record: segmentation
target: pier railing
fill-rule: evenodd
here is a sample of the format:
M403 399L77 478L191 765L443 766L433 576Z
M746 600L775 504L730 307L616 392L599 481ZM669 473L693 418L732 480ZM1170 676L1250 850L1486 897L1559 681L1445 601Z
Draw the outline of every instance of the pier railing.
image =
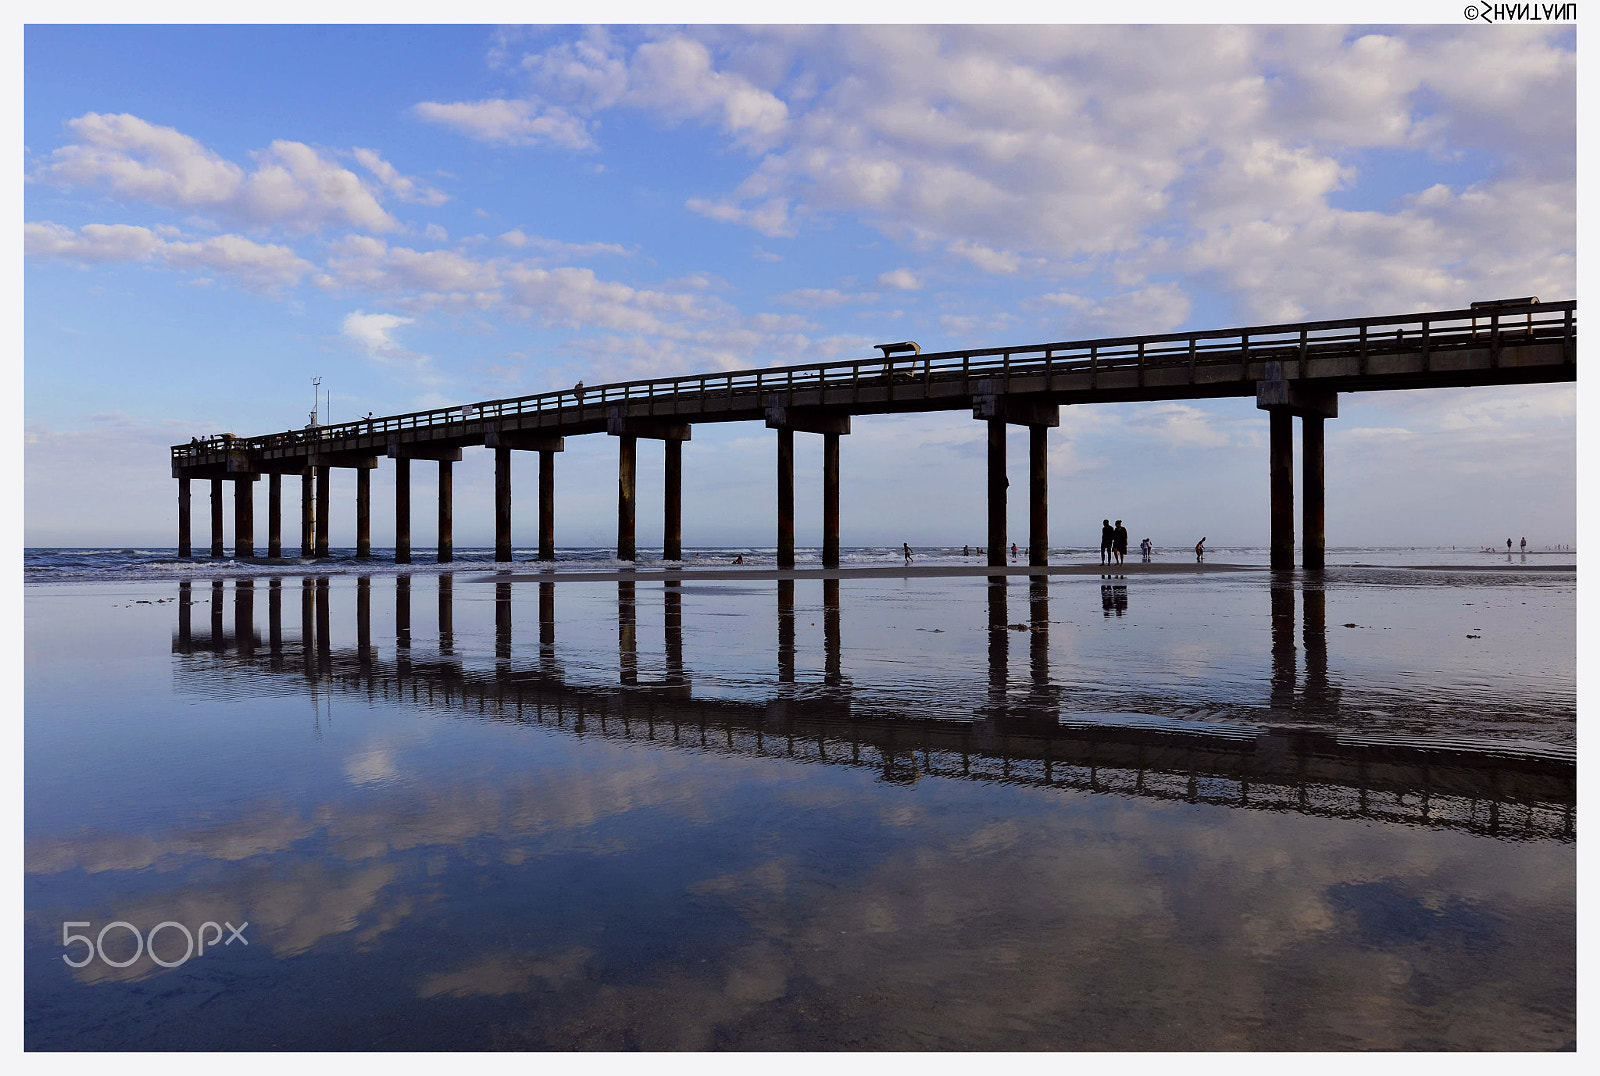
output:
M1494 365L1501 348L1535 342L1562 342L1567 363L1575 360L1576 300L1347 319L1273 324L1239 328L947 351L897 358L882 357L655 378L574 388L242 438L223 433L171 448L175 461L227 449L257 450L421 429L437 429L516 416L570 412L575 421L587 409L641 401L729 399L805 390L894 386L921 382L922 387L959 385L959 395L1005 390L1012 376L1043 377L1048 392L1056 376L1090 374L1091 385L1100 372L1188 369L1192 380L1195 370L1225 364L1359 356L1363 374L1367 356L1421 351L1425 369L1429 355L1488 347Z

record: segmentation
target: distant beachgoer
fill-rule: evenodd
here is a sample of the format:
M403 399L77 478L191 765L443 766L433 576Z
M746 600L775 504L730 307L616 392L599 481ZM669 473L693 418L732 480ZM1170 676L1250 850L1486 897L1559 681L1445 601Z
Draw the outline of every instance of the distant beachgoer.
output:
M1527 546L1527 542L1525 537L1522 537L1520 541L1520 551L1525 554Z
M1128 543L1128 533L1121 520L1117 520L1113 534L1113 551L1118 565L1124 564Z
M912 561L912 552L908 544L909 543L903 543L903 552L905 564L909 565Z
M1108 563L1112 558L1112 552L1114 537L1114 532L1109 519L1104 519L1101 536L1101 555L1102 563Z
M1204 546L1207 539L1204 537L1195 545L1195 551L1198 562L1203 560L1204 552Z
M1506 547L1509 554L1512 550L1512 539L1508 538L1506 542Z
M970 556L970 546L964 544L963 551L963 556Z
M1153 545L1148 537L1141 541L1140 545L1142 557L1145 562L1149 562L1153 551Z
M1013 542L1010 550L1012 559L1016 559L1018 552L1018 548L1017 543Z
M737 555L733 563L736 565L742 565L744 562L742 555Z

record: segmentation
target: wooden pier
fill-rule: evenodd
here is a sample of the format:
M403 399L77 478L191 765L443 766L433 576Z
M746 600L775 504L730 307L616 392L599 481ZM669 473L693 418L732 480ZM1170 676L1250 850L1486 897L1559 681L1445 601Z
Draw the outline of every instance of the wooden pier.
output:
M695 423L761 421L777 432L777 557L779 568L794 566L794 433L823 436L823 566L839 566L840 437L850 433L852 416L966 410L988 426L988 562L1003 565L1006 545L1006 426L1029 427L1029 563L1044 565L1048 546L1047 450L1061 406L1253 396L1268 414L1272 568L1294 568L1293 417L1302 425L1302 550L1306 569L1322 569L1324 561L1324 421L1336 417L1339 393L1574 381L1576 377L1576 301L1511 300L1460 310L908 355L889 344L880 358L621 382L244 438L224 436L172 447L172 473L179 483L179 557L191 556L190 481L211 482L211 556L223 556L224 482L234 485L234 555L254 556L253 482L269 477L267 557L281 557L281 476L301 475L301 557L327 555L330 468L356 470L357 558L371 557L369 473L383 457L395 463L396 563L411 562L410 460L438 463L438 560L453 559L452 468L468 446L495 450L495 560L511 560L511 452L539 452L539 560L555 559L554 467L567 436L606 434L619 440L617 557L634 560L637 440L661 440L666 459L663 559L681 559L681 454Z

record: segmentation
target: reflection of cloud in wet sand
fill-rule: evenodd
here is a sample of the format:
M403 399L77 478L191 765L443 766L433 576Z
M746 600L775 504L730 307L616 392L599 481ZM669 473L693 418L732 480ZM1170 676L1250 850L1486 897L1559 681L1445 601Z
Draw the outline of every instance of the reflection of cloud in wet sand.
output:
M1131 808L1109 807L1086 829L1082 815L1007 821L892 857L851 884L820 878L784 857L700 883L697 892L729 902L752 932L697 973L690 961L676 962L649 982L611 987L585 981L529 1014L528 1039L561 1048L703 1049L734 1040L749 1049L852 1047L1121 1049L1560 1048L1570 1034L1575 962L1558 940L1571 932L1572 850L1507 846L1450 833L1420 846L1414 835L1326 820L1229 814L1223 827L1214 808Z

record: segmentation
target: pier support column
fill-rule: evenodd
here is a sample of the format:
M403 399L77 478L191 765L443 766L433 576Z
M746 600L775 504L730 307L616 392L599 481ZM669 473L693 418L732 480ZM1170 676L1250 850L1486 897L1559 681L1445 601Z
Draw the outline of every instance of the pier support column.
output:
M682 441L668 438L664 443L664 500L663 561L682 561L682 518L681 501L682 479Z
M795 563L794 548L794 433L791 428L778 429L777 462L777 567L781 569L793 568Z
M316 512L315 517L315 557L327 557L329 552L329 524L331 512L330 491L331 475L332 467L325 465L317 468Z
M267 557L275 559L282 558L282 474L275 472L269 475L268 486L269 497L268 512L268 546Z
M178 557L187 558L192 557L191 508L191 491L190 478L180 478L178 492Z
M1303 421L1304 537L1305 567L1320 571L1325 560L1323 462L1323 419L1338 417L1337 392L1304 380L1283 378L1281 362L1267 362L1265 378L1256 384L1257 407L1269 411L1270 421L1271 551L1272 569L1293 569L1294 495L1292 457L1292 416L1299 415Z
M300 556L308 558L314 555L314 523L316 515L314 506L313 491L317 467L309 467L302 473L301 506L301 545Z
M410 492L410 459L402 457L395 460L395 564L411 564L411 538L410 529L411 515Z
M617 559L625 561L636 561L635 531L636 511L636 475L637 437L630 434L621 434L619 438L618 500L617 527Z
M438 492L438 520L437 563L453 562L453 460L439 460Z
M539 561L554 562L554 520L555 516L554 493L554 449L540 449L539 454Z
M1029 564L1039 566L1048 564L1047 426L1033 424L1030 428L1030 517Z
M779 536L778 567L794 567L793 432L798 431L823 435L823 488L822 563L825 568L839 567L839 437L851 433L851 415L836 408L789 406L783 394L773 394L765 398L766 426L779 431L778 468L778 516Z
M220 558L224 556L223 535L223 483L221 479L211 479L211 539L210 556Z
M1305 415L1302 419L1303 553L1303 564L1306 569L1319 571L1325 568L1324 456L1324 418L1319 415Z
M356 558L371 558L370 495L370 470L359 467L356 471Z
M494 559L498 562L509 562L512 558L511 521L511 450L506 447L495 447L495 550Z
M988 423L988 519L987 562L989 566L1003 566L1006 562L1007 501L1006 428L1008 424L1023 425L1030 427L1030 564L1044 564L1047 553L1047 525L1045 485L1046 429L1059 425L1060 405L1043 394L1012 394L1002 391L1005 386L1002 380L985 378L979 381L973 397L973 417Z
M840 435L836 433L825 433L823 448L823 533L822 566L826 568L838 568L840 563Z
M1287 409L1276 408L1269 411L1270 427L1270 521L1271 525L1270 565L1273 570L1291 570L1294 566L1294 495L1292 439L1293 417Z
M235 558L254 558L253 525L253 476L247 475L234 481L235 519Z
M989 566L1003 566L1005 562L1005 549L1007 506L1006 441L1006 421L1001 418L992 418L988 420L987 441L987 562Z

